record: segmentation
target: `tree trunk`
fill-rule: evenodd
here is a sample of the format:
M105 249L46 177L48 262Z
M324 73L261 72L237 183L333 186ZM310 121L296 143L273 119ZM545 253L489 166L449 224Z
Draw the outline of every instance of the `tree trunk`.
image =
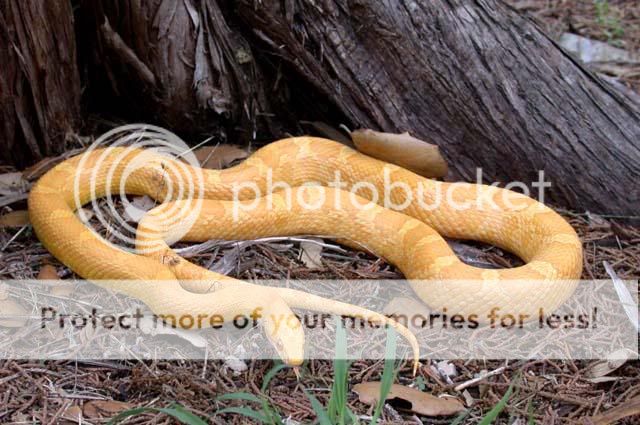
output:
M409 131L415 136L439 145L449 161L453 179L475 180L477 167L482 167L484 182L535 182L541 169L552 186L547 200L557 205L604 214L637 215L640 193L640 106L586 69L549 39L535 24L498 0L369 1L365 0L239 0L234 2L222 0L98 0L80 3L79 39L87 103L101 113L112 111L128 120L143 120L163 125L183 134L212 134L251 140L301 133L299 120L320 120L394 132ZM60 150L62 137L77 117L79 86L69 2L63 0L35 2L12 0L0 3L0 60L10 66L0 75L3 130L8 150L1 154L17 164Z
M76 60L76 47L71 4L64 0L38 1L4 0L0 3L0 119L0 136L3 140L0 160L20 166L63 151L67 134L75 129L79 120L80 81Z
M90 39L84 49L89 58L91 71L99 89L110 86L110 92L100 98L101 103L111 95L114 110L125 108L140 119L157 123L183 134L223 134L230 132L240 133L241 138L249 139L261 124L261 113L268 111L267 92L249 46L240 33L231 30L215 0L194 1L154 0L98 0L83 3L81 14L85 27L83 31Z
M537 181L538 170L544 170L552 184L550 201L562 206L605 214L636 215L640 202L640 107L589 71L563 50L533 23L500 1L490 0L375 1L359 0L318 0L313 2L241 0L238 11L259 40L325 95L354 125L394 132L406 130L441 147L457 179L475 180L476 167L482 167L484 177L490 181Z

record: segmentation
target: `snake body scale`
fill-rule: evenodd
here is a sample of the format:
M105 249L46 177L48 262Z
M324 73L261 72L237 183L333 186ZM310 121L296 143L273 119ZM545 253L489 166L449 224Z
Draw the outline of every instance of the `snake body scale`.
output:
M399 167L364 155L334 141L309 136L279 140L260 149L241 164L225 170L196 170L187 166L181 173L201 172L204 179L202 209L183 235L182 240L239 239L306 234L331 234L349 245L362 246L399 267L416 293L427 305L467 315L482 312L493 306L534 316L538 308L553 310L573 293L582 269L582 246L573 228L553 210L526 196L493 186L462 183L446 183L425 178ZM344 315L358 315L378 323L393 326L412 346L416 367L419 354L416 338L408 329L383 315L361 307L287 288L268 288L214 273L182 259L169 247L181 222L163 222L162 211L194 201L174 199L167 178L167 164L175 160L146 151L144 165L123 177L128 164L142 152L107 148L86 154L83 172L79 168L80 156L67 159L48 172L34 185L29 198L30 219L38 238L53 255L83 278L142 300L155 314L187 314L214 310L226 319L260 310L267 335L286 364L299 365L304 359L304 334L300 325L283 326L280 319L294 317L291 307ZM105 242L76 217L74 197L79 194L81 204L119 189L121 184L127 194L150 196L164 203L149 212L138 224L138 246L155 245L158 249L142 251L144 256L126 252ZM519 256L526 263L521 267L497 270L480 269L462 263L442 237L477 240L498 246ZM383 192L386 178L417 190L420 185L422 200L435 201L439 193L450 193L452 198L432 209L398 191L390 193L395 205L406 204L401 212L370 203L371 191L358 189L357 196L345 190L305 186L309 181L328 186L334 178L337 169L350 188L364 181ZM287 182L293 189L289 197L279 192L266 194L268 169L274 181ZM98 190L92 190L86 179L75 177L98 163L98 157L104 159L96 173ZM256 200L255 193L233 189L240 182L253 182L265 196ZM479 200L493 198L495 206L486 209ZM218 282L213 293L205 281ZM315 210L307 206L322 201Z

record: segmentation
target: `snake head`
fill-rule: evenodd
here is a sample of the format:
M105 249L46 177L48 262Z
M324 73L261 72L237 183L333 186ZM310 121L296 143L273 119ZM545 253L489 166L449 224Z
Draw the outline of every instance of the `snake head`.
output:
M263 316L263 325L267 336L279 355L283 362L290 366L297 366L301 365L304 359L304 344L305 340L302 326L299 320L296 316L282 299L277 298L269 307Z

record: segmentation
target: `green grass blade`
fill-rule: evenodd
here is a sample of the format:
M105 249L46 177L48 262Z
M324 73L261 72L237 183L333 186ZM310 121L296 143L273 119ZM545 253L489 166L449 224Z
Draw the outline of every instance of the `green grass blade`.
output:
M347 414L351 422L349 423L357 425L361 423L360 422L358 418L353 411L349 408L347 408Z
M347 360L347 340L346 331L343 325L340 317L336 317L336 334L334 368L334 378L331 395L328 406L328 414L333 423L343 425L348 412L347 404L348 376L349 363Z
M468 415L469 415L470 411L468 410L466 410L458 415L449 425L457 425L461 424Z
M513 393L514 389L515 379L514 379L508 388L506 392L499 402L492 408L482 420L479 425L491 425L504 409Z
M281 418L278 412L270 405L266 396L262 397L259 397L250 393L244 392L238 392L234 393L230 393L222 395L216 398L215 401L232 400L238 400L259 403L262 408L262 412L257 412L262 414L265 423L282 423Z
M261 423L266 424L272 422L263 413L246 407L228 407L217 411L215 415L226 413L232 413L241 415L255 420Z
M207 425L207 422L198 416L194 414L182 406L178 404L174 404L168 408L159 408L158 411L159 411L173 417L179 421L184 424L191 425Z
M395 362L397 343L397 334L394 328L388 326L387 331L387 339L385 349L385 357L383 373L381 378L380 393L372 419L372 423L377 423L386 399L388 395L396 375Z
M282 419L277 409L271 406L267 398L265 396L262 403L262 410L265 416L268 420L270 424L282 424Z
M262 399L250 393L244 392L237 392L231 393L224 394L216 398L215 401L230 400L240 400L253 402L262 403Z
M173 404L167 408L157 408L145 407L132 409L122 412L111 419L108 423L108 425L114 425L129 417L136 416L145 413L162 413L170 416L178 420L180 423L188 425L207 425L207 422L198 416L189 411L179 404Z
M157 413L156 409L150 408L142 407L140 408L135 408L124 411L115 416L108 421L107 425L115 425L125 419L129 417L136 416L141 414L150 412Z
M316 414L318 421L320 425L334 425L334 422L330 418L328 413L314 395L305 390L305 393L309 399L311 403L313 409Z
M527 409L528 419L527 424L530 425L535 425L534 412L532 400L530 399L527 405Z
M266 393L269 384L272 379L276 376L279 371L288 367L287 365L283 363L278 363L280 364L277 364L266 373L263 379L263 382L261 387L261 391L262 393Z

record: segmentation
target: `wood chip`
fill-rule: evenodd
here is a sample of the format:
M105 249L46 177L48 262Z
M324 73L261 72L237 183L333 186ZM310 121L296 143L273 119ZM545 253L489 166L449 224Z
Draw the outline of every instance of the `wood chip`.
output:
M460 401L455 398L451 398L437 397L414 388L410 388L402 385L393 384L386 400L387 402L391 402L395 399L399 399L403 401L403 407L408 404L410 411L427 416L446 416L455 414L465 410L464 406ZM367 382L356 385L352 390L358 394L360 401L366 404L372 405L376 404L380 394L380 382Z
M434 178L447 176L448 168L447 163L441 155L438 146L431 144L416 138L407 133L397 134L377 132L369 129L359 129L350 134L358 150L365 154L381 160L395 164L426 177Z

